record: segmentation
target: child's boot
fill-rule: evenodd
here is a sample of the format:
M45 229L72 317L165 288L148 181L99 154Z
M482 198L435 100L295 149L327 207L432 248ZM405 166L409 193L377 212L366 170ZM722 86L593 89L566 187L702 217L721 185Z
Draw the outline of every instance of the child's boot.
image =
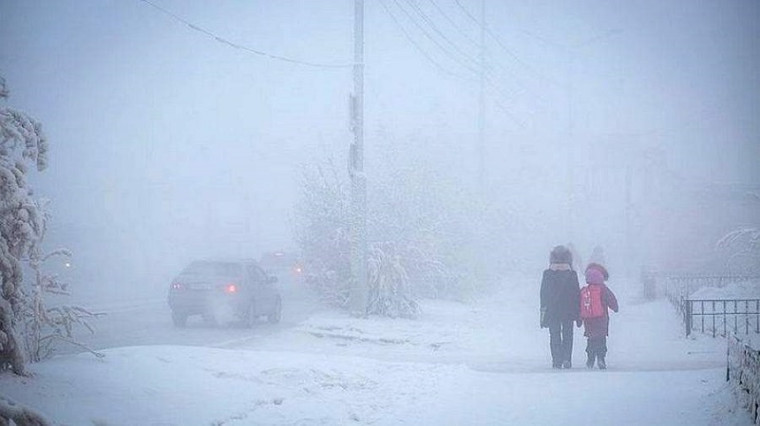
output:
M599 369L606 369L606 364L605 357L603 356L599 356L598 359L598 365Z
M595 360L595 356L593 353L589 353L588 356L586 363L587 368L593 368Z

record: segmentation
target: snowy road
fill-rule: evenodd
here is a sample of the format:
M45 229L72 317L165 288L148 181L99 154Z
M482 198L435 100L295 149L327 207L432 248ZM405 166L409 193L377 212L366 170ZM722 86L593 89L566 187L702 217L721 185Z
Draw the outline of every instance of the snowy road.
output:
M179 331L172 327L167 308L161 303L148 303L129 309L114 309L88 343L107 354L102 360L87 354L57 357L32 366L36 379L10 377L0 383L0 392L42 411L64 424L313 424L531 424L586 425L591 401L605 421L623 424L749 425L749 415L737 407L725 380L725 340L698 335L685 339L678 315L665 299L646 303L620 291L621 312L612 316L607 371L587 370L583 365L584 338L577 328L573 370L552 370L546 330L538 329L537 294L530 277L484 298L465 303L436 300L423 300L423 314L416 320L371 317L360 320L335 311L316 309L308 299L290 301L282 323L274 326L264 323L252 329L206 327L200 320Z
M393 361L435 362L449 364L465 364L474 370L493 373L543 372L549 364L546 330L536 328L534 315L526 315L509 305L528 306L535 303L535 293L530 291L509 294L509 302L501 297L487 299L474 304L439 302L426 303L421 321L404 321L376 318L365 320L351 318L336 312L321 310L307 292L283 291L283 320L278 324L270 324L263 320L252 330L232 324L216 326L205 324L199 316L191 318L186 329L172 326L169 309L164 299L148 300L91 306L93 310L107 314L91 322L96 328L94 335L82 329L77 330L77 340L95 350L120 347L154 345L198 346L214 348L331 353ZM724 347L712 338L684 339L676 314L665 300L644 304L623 295L626 305L619 315L612 315L609 362L611 371L670 371L718 368L724 365ZM582 329L576 329L574 354L575 364L580 367L585 357ZM56 353L65 354L84 352L82 348L62 343Z
M307 291L293 291L293 283L285 282L283 286L283 318L279 324L270 324L263 320L256 326L250 329L235 324L226 324L217 326L205 324L200 316L190 317L186 328L175 328L171 320L171 312L164 296L151 299L124 301L118 303L110 302L92 303L80 305L91 311L105 314L89 321L95 330L94 334L80 327L75 332L76 340L94 350L99 350L116 347L156 345L200 346L222 348L232 348L241 346L288 329L307 319L317 307ZM84 349L61 341L56 347L56 354L70 354L84 352Z

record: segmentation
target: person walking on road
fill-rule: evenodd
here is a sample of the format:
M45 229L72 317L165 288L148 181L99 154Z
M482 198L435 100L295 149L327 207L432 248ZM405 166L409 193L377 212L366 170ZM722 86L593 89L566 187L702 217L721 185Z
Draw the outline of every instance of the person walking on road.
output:
M584 334L587 338L587 344L586 351L588 356L586 364L587 368L593 368L596 361L599 369L606 369L607 339L609 327L609 310L618 312L618 302L615 295L604 282L610 277L605 267L597 263L592 263L587 266L585 273L585 280L587 284L581 291L581 301L580 310L584 325Z
M566 247L561 245L553 248L550 254L550 266L543 273L540 291L540 327L549 329L552 364L553 368L564 368L568 369L572 367L573 332L573 323L580 327L582 323L580 317L580 288L577 273L572 268L572 254Z

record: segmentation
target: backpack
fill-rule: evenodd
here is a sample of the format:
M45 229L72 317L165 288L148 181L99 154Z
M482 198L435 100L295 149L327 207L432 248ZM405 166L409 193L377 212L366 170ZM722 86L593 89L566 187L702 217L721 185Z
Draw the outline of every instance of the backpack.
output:
M580 296L580 315L582 319L596 318L604 316L605 312L602 302L602 293L603 289L601 285L586 285L581 289Z

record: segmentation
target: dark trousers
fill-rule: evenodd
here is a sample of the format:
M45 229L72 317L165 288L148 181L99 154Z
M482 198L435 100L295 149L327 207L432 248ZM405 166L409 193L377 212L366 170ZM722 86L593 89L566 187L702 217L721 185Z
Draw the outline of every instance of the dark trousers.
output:
M587 344L586 351L590 359L599 358L604 359L607 353L606 336L601 337L589 337L587 340Z
M552 358L553 366L561 366L564 361L571 362L573 345L573 320L569 320L565 321L554 321L549 324L550 342L550 347Z

